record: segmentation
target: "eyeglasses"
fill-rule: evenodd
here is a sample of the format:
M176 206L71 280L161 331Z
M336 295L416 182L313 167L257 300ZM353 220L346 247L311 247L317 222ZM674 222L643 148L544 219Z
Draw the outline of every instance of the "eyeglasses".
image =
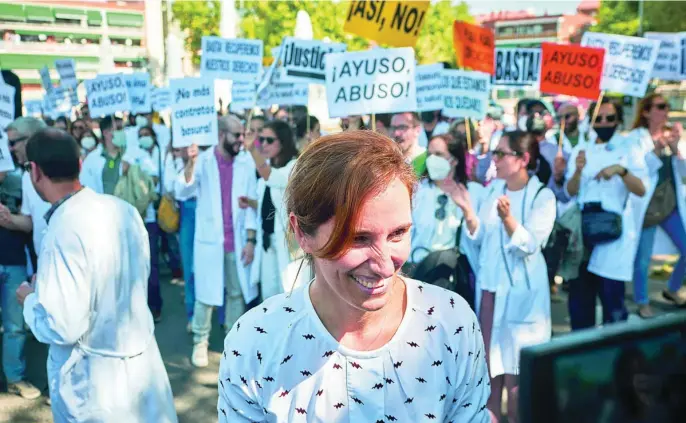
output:
M389 126L389 129L390 133L399 132L405 132L410 129L414 127L413 126L405 125L400 125L396 126Z
M599 115L601 114L597 115L597 119L596 122L600 122L613 123L617 120L617 115L614 114L610 115Z
M513 151L509 152L497 149L492 151L493 156L494 156L499 159L502 159L507 156L517 157L521 156L521 154Z
M270 145L276 141L277 141L277 138L273 137L265 137L261 136L259 137L258 138L259 142L263 144L268 144Z
M22 137L20 137L13 140L8 140L8 143L9 147L13 147L17 144L21 142L25 141L29 138L26 136Z
M435 212L435 218L439 220L439 221L443 221L446 217L446 207L448 199L447 195L446 194L442 194L437 197L437 200L439 207Z
M657 109L661 111L668 110L669 108L669 104L665 103L654 103L652 106Z

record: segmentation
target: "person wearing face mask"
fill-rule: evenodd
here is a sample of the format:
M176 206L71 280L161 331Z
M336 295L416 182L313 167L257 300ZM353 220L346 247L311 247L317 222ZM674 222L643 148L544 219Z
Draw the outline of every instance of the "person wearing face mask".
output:
M197 198L193 265L196 297L192 320L193 342L192 365L205 368L208 364L208 345L213 308L224 305L226 310L225 317L225 329L230 329L246 309L246 305L259 295L259 287L251 283L250 275L256 242L257 216L253 207L239 208L239 197L256 198L257 183L255 163L248 153L241 150L245 128L236 116L228 115L218 119L219 140L217 144L198 154L198 148L195 144L188 148L188 160L184 170L174 184L176 198L182 201L192 198Z
M423 131L420 132L419 139L419 145L424 148L426 148L430 139L435 136L448 133L450 128L450 123L440 120L440 110L436 110L434 111L424 111L419 114L422 122Z
M457 240L458 231L464 222L464 214L449 194L454 188L454 183L466 186L475 208L478 214L485 190L483 186L476 182L468 181L466 165L467 152L465 136L459 134L457 138L450 134L443 134L432 138L428 146L427 173L421 181L415 195L415 206L412 213L413 226L411 232L411 252L408 262L409 266L418 265L430 252L451 249L459 243L460 252L466 256L469 263L472 291L474 288L475 276L478 272L478 248L467 240L466 230L462 229L460 239ZM466 298L469 304L474 304L474 298Z
M90 129L86 129L83 134L81 138L77 140L81 147L81 159L85 160L89 153L93 151L100 143L96 135Z
M603 324L627 320L628 314L624 301L625 284L633 279L633 267L626 263L633 263L638 245L640 227L634 215L634 209L629 203L630 193L641 198L646 192L644 181L648 175L644 154L631 142L616 132L622 120L622 107L612 100L604 99L600 105L594 103L589 110L590 115L598 107L597 119L593 127L596 136L593 142L580 143L573 149L567 171L565 188L570 196L575 196L582 214L582 230L588 258L581 265L578 278L569 282L569 299L568 304L572 330L584 329L595 326L596 297L600 297L603 310ZM607 225L597 227L599 220L616 222L611 228Z
M80 175L81 184L90 188L95 192L113 195L117 183L122 173L122 157L127 145L127 137L124 131L119 131L115 129L115 123L110 115L100 120L100 129L102 136L102 143L98 145L95 149L88 154L83 162Z

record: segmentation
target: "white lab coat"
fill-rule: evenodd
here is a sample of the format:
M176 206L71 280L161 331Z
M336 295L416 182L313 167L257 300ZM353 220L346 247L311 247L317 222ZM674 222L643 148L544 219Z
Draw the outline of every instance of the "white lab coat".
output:
M224 235L222 205L218 164L215 154L215 145L198 155L193 177L190 182L186 182L184 172L179 173L175 186L176 198L183 201L197 196L196 223L194 241L194 271L196 299L205 304L215 306L222 306L224 302ZM256 198L256 169L252 157L246 152L241 152L234 158L231 197L236 267L242 292L246 304L257 297L259 290L256 284L251 283L250 274L252 264L246 266L241 259L241 254L247 240L247 230L257 230L255 210L251 208L241 209L238 204L238 198L244 196Z
M478 316L482 286L495 286L495 303L490 354L490 373L492 378L502 374L519 374L519 351L525 347L547 342L551 336L551 314L547 267L541 250L552 230L556 215L555 195L547 188L540 191L542 184L535 175L529 179L523 201L524 217L510 238L504 232L501 245L501 232L504 228L497 211L497 199L504 194L505 181L495 179L489 187L478 216L478 227L474 233L469 234L469 239L480 247L479 262L479 273L477 277L476 304ZM506 264L512 276L512 285L504 269ZM504 261L503 253L508 261Z
M574 148L565 133L563 136L562 149L564 154L569 155ZM546 137L546 141L556 146L560 145L559 144L559 140L557 136L559 132L559 130ZM586 143L586 136L584 132L580 132L578 141L577 145ZM575 164L571 162L568 162L568 166L570 165L575 166Z
M97 194L86 187L57 208L50 220L40 251L35 293L28 295L24 304L24 318L38 341L50 345L47 367L54 422L97 422L120 423L177 422L169 380L154 337L154 324L147 303L147 283L150 270L150 252L146 230L138 213L132 206L112 196Z
M102 194L104 191L102 177L103 169L106 164L107 159L102 156L103 148L102 144L99 144L94 150L89 153L83 161L81 171L79 177L80 183L84 186L89 188L98 193ZM121 177L121 165L119 171Z
M413 224L411 232L411 253L409 261L418 264L431 252L437 221L435 213L438 206L436 197L443 193L438 187L425 178L420 184L414 196L413 203L412 218ZM466 255L474 274L478 276L479 247L468 239L466 224L462 231L460 239L460 252ZM479 183L468 181L467 187L474 210L478 213L487 190ZM456 214L445 218L454 220L454 225L458 227L463 217L462 210L457 206ZM452 201L449 197L448 201Z
M276 278L283 285L283 291L288 292L290 285L286 286L282 278L291 260L287 239L288 220L284 195L291 172L297 160L293 159L281 168L272 168L268 182L261 178L257 181L257 191L258 207L256 212L257 222L257 244L255 248L255 256L252 277L252 283L257 285L262 279L269 280ZM264 253L262 237L262 228L261 209L266 186L270 186L270 195L275 208L274 238L276 242L272 246L276 251L278 267L272 271L277 275L261 276L261 263Z

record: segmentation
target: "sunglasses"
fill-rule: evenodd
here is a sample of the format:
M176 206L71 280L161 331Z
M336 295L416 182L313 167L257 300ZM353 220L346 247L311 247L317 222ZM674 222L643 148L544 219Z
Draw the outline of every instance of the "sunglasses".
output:
M599 115L601 114L597 115L597 119L596 122L600 122L613 123L617 120L617 115L614 114L610 115Z
M258 138L259 142L263 144L268 144L270 145L278 140L274 137L265 137L261 136L259 137Z
M666 103L656 103L651 106L661 111L663 111L669 109L669 105Z
M443 221L446 217L446 207L448 199L447 195L446 194L442 194L437 197L437 200L439 207L435 212L435 218L439 220L439 221Z
M508 156L517 157L521 156L521 154L513 151L509 152L497 149L492 151L493 156L494 156L499 159L503 159L503 158Z
M20 137L16 139L12 140L8 140L8 144L10 147L14 147L15 145L28 139L28 137L24 136L26 137Z

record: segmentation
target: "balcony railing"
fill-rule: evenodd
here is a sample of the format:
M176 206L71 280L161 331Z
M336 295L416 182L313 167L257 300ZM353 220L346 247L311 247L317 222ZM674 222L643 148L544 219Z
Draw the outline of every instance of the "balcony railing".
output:
M105 30L105 27L90 27L86 25L74 25L54 23L46 24L35 23L3 22L0 26L3 30L22 31L45 31L46 34L55 33L71 33L76 35L81 34L95 34L102 35L106 34L110 36L140 38L144 36L144 32L142 28L127 28L108 26Z
M102 47L98 44L77 44L38 42L24 42L26 41L14 42L0 41L0 51L7 53L36 54L53 54L73 56L100 56L102 53ZM108 48L108 52L116 59L119 57L131 58L147 56L146 48L137 46L128 46L112 44Z

